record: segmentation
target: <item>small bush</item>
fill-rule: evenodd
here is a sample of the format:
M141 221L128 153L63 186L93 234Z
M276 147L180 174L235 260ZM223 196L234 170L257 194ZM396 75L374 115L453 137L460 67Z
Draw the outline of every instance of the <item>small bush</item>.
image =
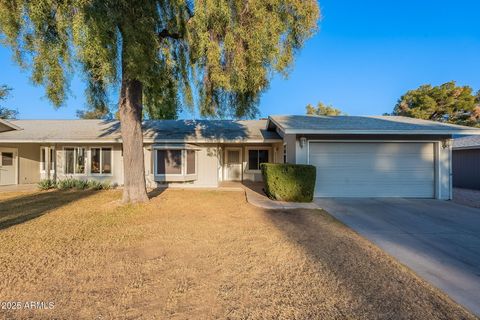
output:
M44 180L39 181L37 185L40 190L48 190L56 188L56 184L54 180L50 179L44 179Z
M263 163L261 167L266 194L269 198L277 200L293 202L311 202L313 198L316 176L316 167L309 165L283 164L279 164Z
M46 190L55 188L61 190L66 190L70 189L83 190L89 189L98 190L107 190L112 188L112 185L108 181L103 182L95 180L86 180L70 178L59 180L56 183L52 180L44 180L40 181L38 185L41 190Z

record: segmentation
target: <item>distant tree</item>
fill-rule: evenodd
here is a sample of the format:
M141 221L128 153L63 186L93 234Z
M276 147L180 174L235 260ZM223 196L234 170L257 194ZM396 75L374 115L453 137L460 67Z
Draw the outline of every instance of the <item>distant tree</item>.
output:
M393 111L393 115L397 115L462 125L471 126L480 126L480 91L474 94L472 88L468 86L456 86L456 82L452 81L438 86L433 86L429 84L423 85L416 89L408 91L407 93L400 97Z
M9 87L5 85L1 85L0 88L0 119L15 119L18 115L19 114L18 110L11 109L6 107L2 105L2 102L6 100L8 97L12 89Z
M314 107L310 104L309 103L306 107L306 114L309 115L330 116L335 116L344 115L344 113L339 109L334 108L332 105L325 105L324 103L320 102L319 102L316 107Z

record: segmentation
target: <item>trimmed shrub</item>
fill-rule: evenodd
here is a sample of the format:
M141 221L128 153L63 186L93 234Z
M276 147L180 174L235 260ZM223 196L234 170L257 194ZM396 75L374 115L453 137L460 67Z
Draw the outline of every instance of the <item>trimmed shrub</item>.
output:
M316 168L311 165L281 164L263 163L261 166L262 173L265 186L265 191L268 197L275 200L294 202L311 202L313 198L316 176Z

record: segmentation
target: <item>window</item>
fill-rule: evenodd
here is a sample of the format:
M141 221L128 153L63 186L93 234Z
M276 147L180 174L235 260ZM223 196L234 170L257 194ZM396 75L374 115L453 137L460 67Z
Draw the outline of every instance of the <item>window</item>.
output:
M1 163L2 166L13 166L13 153L11 152L2 152L1 155L2 162Z
M64 174L85 174L85 148L65 148L65 159Z
M112 148L91 148L91 163L90 172L93 174L112 174Z
M196 158L195 151L193 150L186 150L187 158L187 171L186 169L187 174L195 174L196 172Z
M248 150L248 169L253 171L257 171L260 170L260 164L268 162L269 156L269 151L265 149L254 149L256 150L251 149L253 150Z
M283 144L283 163L285 163L286 165L287 161L287 144Z
M55 170L55 149L51 148L50 149L50 159L49 157L50 165L50 170Z
M45 172L47 163L47 158L46 160L47 153L49 154L50 170L53 171L54 171L55 167L55 151L53 148L47 147L41 147L40 163L40 167L42 172Z
M45 171L46 169L46 149L42 147L41 150L41 171Z
M161 149L156 151L156 175L191 175L196 174L196 157L195 150L175 150Z
M157 150L157 174L161 175L168 174L182 174L182 150Z

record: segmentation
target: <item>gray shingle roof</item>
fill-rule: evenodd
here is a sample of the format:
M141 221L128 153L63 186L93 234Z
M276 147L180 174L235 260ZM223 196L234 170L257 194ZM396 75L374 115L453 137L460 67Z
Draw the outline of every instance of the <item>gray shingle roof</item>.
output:
M269 116L269 127L279 126L285 133L302 133L306 134L311 133L340 134L444 134L464 133L469 134L480 134L480 129L436 122L418 119L396 116L316 116L294 115Z
M468 149L470 148L475 149L480 148L480 136L468 136L464 137L456 138L454 140L453 147L454 149L459 148L464 149Z
M153 120L143 122L144 132L144 138L145 142L171 140L186 142L226 142L233 141L258 142L266 140L281 140L276 132L266 131L266 120L248 120L242 121L220 120ZM0 132L0 142L44 141L49 142L70 142L77 141L84 142L91 141L102 142L121 141L119 121L93 120L12 120L11 123L23 129L18 131Z

